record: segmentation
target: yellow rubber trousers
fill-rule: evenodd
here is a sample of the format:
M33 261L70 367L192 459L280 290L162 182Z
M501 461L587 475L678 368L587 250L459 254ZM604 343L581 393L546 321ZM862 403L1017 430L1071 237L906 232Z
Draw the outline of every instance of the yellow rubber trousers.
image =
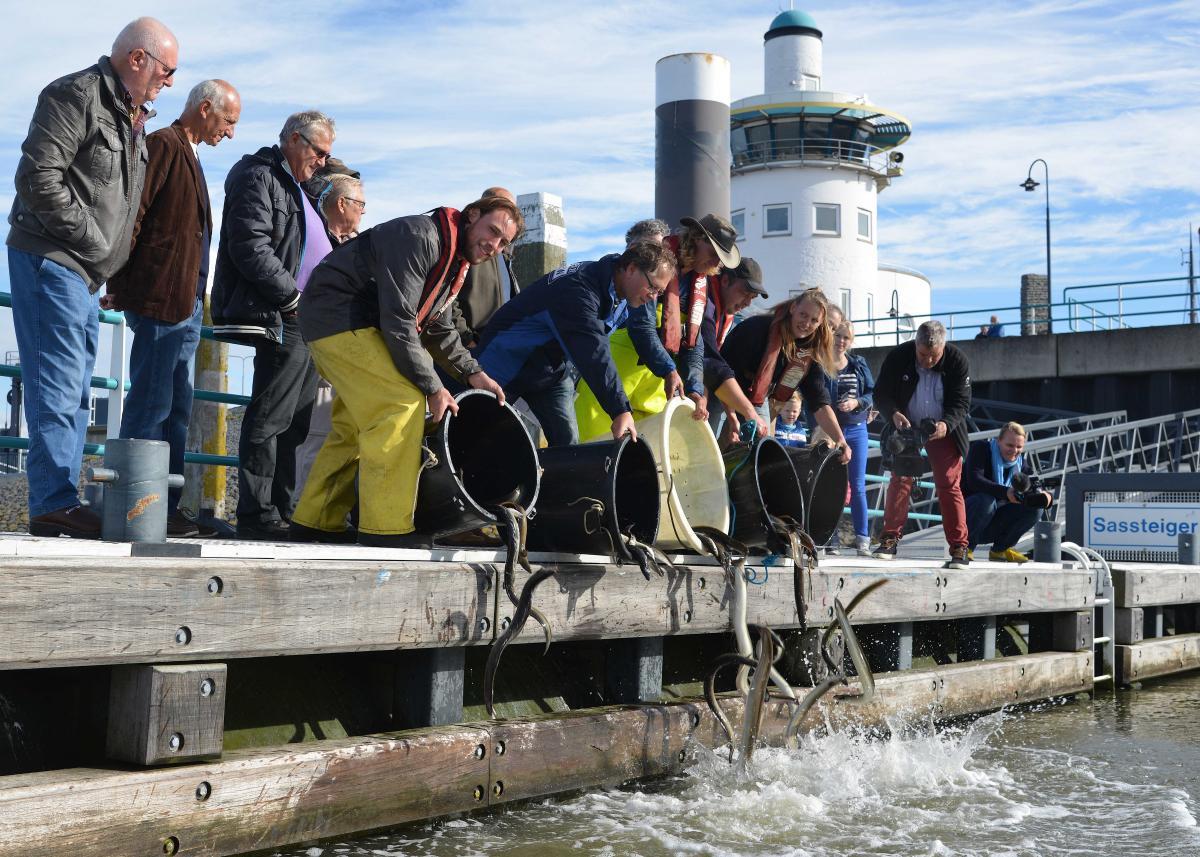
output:
M412 532L427 397L397 370L378 328L363 328L322 338L308 344L317 369L338 392L333 401L330 432L316 457L292 519L297 523L316 530L341 533L355 500L355 480L358 476L359 530L364 533L386 535Z

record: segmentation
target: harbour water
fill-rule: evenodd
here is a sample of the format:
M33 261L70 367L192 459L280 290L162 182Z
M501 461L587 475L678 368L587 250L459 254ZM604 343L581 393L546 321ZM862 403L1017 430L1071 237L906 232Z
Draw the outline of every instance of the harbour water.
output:
M277 857L452 857L595 855L599 857L665 857L669 855L836 857L840 855L1002 857L1061 855L1177 857L1200 854L1200 675L1194 674L1132 691L999 713L936 730L918 720L881 739L835 734L811 740L800 751L760 750L745 773L736 773L725 758L702 750L685 774L674 779L547 800L488 815L447 820L340 843L319 843L275 853Z

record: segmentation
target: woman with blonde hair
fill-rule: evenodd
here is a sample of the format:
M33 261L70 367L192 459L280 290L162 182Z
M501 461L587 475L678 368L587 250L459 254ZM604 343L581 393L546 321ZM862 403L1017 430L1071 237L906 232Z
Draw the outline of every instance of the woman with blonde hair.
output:
M849 468L849 502L855 530L855 547L859 556L870 556L865 474L868 446L867 425L873 403L874 378L864 358L848 352L854 341L853 329L849 321L843 321L833 330L835 371L827 377L827 387L839 425L853 452L852 462ZM836 552L836 548L829 548L826 552Z
M810 288L799 295L777 305L768 313L746 319L730 332L720 352L733 371L743 391L768 423L796 391L800 393L815 421L837 445L844 463L851 460L851 450L842 433L827 388L827 377L837 374L833 345L833 334L827 323L828 301L819 288Z

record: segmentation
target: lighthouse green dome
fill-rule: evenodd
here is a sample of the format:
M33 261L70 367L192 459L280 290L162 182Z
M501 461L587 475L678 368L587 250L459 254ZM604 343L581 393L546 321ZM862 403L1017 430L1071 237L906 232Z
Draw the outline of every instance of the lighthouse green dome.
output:
M812 16L800 10L793 9L782 12L774 18L764 38L768 40L778 36L797 34L808 35L816 35L819 39L823 35L816 25L815 21Z

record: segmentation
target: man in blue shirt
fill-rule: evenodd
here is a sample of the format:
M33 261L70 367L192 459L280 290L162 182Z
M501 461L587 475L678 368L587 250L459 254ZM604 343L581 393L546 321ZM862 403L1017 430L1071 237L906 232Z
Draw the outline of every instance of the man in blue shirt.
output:
M574 385L567 363L573 364L612 419L611 430L615 439L628 432L636 438L631 408L609 350L608 335L626 321L629 310L653 301L666 287L676 270L673 253L658 244L640 241L619 255L614 254L593 262L581 262L553 272L524 289L495 313L485 330L476 356L486 373L504 388L508 400L524 399L540 423L552 447L579 442L574 412Z

